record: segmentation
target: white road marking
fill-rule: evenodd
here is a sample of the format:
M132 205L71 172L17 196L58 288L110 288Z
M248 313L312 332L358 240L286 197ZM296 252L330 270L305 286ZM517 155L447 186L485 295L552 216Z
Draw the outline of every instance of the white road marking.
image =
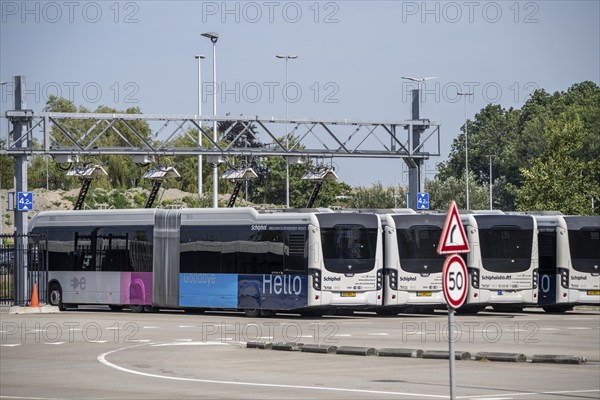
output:
M583 327L569 327L565 329L569 330L590 330L593 328Z
M195 328L195 326L187 325L180 325L179 328Z
M158 329L161 327L157 326L143 326L143 329Z
M564 394L587 393L600 392L600 390L596 389L590 389L588 390L575 390L553 391L536 392L532 392L522 393L524 392L498 394L482 395L458 396L457 399L474 399L472 400L480 399L484 399L489 400L498 398L498 396L512 396L509 398L513 398L517 396L532 396L547 395Z
M149 345L152 347L158 347L177 346L194 346L215 345L225 345L228 343L218 342L175 342L173 343L164 343Z
M20 344L22 343L19 343L15 344L1 344L0 346L3 347L14 347L22 345Z
M45 344L52 345L61 345L65 343L66 342L45 342Z
M229 381L211 380L203 379L168 376L147 373L129 369L115 364L108 361L106 357L117 352L142 346L144 345L137 345L114 350L100 354L97 358L98 361L108 367L119 371L147 377L179 381L226 385L239 386L267 387L272 388L295 389L319 391L355 393L370 394L378 394L394 396L406 396L410 398L420 397L425 398L447 398L447 395L439 395L415 393L396 392L360 389L356 389L329 387L323 387L296 385L274 384L250 382Z
M368 335L375 336L388 336L391 334L387 333L368 333Z

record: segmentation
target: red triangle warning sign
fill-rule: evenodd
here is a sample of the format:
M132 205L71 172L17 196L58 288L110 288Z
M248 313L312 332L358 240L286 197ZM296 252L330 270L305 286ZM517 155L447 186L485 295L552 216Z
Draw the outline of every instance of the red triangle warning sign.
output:
M447 214L437 250L437 253L441 255L445 254L462 253L467 253L470 251L464 229L454 200L452 200Z

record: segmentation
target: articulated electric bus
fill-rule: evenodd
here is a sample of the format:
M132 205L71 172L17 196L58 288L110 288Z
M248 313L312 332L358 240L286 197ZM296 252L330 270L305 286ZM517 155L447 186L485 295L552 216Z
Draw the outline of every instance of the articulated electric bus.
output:
M135 312L155 308L242 309L249 316L267 315L276 311L296 310L303 312L323 313L332 308L358 309L382 305L382 230L379 218L374 214L314 213L294 213L262 214L251 208L228 209L55 211L39 213L30 223L31 233L45 235L48 239L49 263L49 297L51 303L60 307L82 304L106 304L116 309L126 306Z
M478 311L484 309L486 305L491 305L497 310L517 310L529 305L537 305L538 265L538 240L536 219L530 215L514 215L510 214L477 212L472 214L462 214L461 218L469 242L470 252L465 255L469 277L469 287L467 301L461 309Z
M592 216L534 215L538 223L539 235L539 297L538 304L547 312L564 312L572 309L574 305L600 305L600 217Z

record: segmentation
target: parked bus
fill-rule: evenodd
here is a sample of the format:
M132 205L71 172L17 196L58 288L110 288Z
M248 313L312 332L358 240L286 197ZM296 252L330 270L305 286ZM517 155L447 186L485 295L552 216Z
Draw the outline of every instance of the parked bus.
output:
M484 309L486 305L492 305L495 310L519 310L525 306L537 304L538 266L538 240L536 219L530 215L515 215L498 212L478 212L470 214L462 213L461 219L467 235L470 251L465 257L469 274L469 288L466 302L463 309L477 311Z
M538 304L547 312L564 312L572 309L574 305L600 305L600 217L594 216L580 216L540 215L534 214L538 224L539 234L539 297Z
M242 309L249 317L290 310L321 313L333 308L357 309L381 305L383 278L381 222L375 214L313 213L260 213L250 208L229 209L53 211L40 213L30 223L32 233L48 236L49 264L49 296L51 304L64 308L68 305L89 304L106 304L116 309L126 306L136 311L153 308Z
M445 221L445 215L439 214L416 214L413 210L412 214L406 211L402 214L386 214L384 221L384 307L378 310L378 314L396 314L400 311L419 312L426 312L445 304L442 288L442 279L441 274L445 256L438 255L436 251Z

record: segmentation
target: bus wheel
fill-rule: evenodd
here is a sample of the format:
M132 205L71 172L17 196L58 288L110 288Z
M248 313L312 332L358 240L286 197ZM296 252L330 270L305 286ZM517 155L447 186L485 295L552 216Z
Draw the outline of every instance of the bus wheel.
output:
M495 305L493 306L492 307L493 311L498 312L499 312L520 313L524 311L522 306L510 305Z
M548 307L543 307L543 310L547 313L564 313L573 309L573 307L571 306L552 306Z
M261 310L259 309L244 309L244 312L245 316L253 318L256 318L261 316Z
M60 311L64 311L65 307L63 303L62 302L62 291L60 285L56 283L52 283L50 287L49 292L49 301L50 305L58 307Z
M134 304L130 305L130 311L133 313L140 313L144 312L144 305L132 305Z
M322 311L314 310L303 310L305 311L301 311L300 314L302 317L313 318L319 318L323 316L324 315Z
M397 309L380 309L376 311L376 314L379 316L397 316L399 312Z

